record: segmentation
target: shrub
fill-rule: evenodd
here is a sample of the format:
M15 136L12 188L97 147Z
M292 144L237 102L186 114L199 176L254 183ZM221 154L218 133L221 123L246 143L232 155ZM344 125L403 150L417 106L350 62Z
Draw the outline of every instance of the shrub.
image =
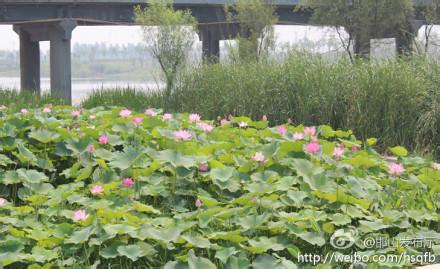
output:
M247 268L296 268L295 264L313 266L301 261L300 254L362 253L368 255L383 253L387 254L414 253L421 250L414 246L366 247L361 243L366 237L401 238L439 238L439 167L419 157L409 156L403 147L390 148L393 158L380 155L373 149L376 139L369 139L364 145L349 131L334 130L327 125L316 128L286 125L269 128L266 121L254 121L243 116L221 121L222 125L202 120L195 114L162 114L160 110L149 109L142 115L121 108L83 110L67 107L56 107L29 111L24 113L1 112L0 134L0 260L12 268L68 267L79 268ZM333 267L348 268L348 263L334 263ZM402 268L406 263L388 265Z

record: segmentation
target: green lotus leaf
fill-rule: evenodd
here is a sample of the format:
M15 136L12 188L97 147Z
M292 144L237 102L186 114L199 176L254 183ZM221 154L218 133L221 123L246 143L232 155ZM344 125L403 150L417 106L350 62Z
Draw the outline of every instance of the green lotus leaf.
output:
M245 242L249 240L248 238L241 235L239 231L230 231L226 232L219 232L211 233L209 236L210 239L223 240L230 241L236 243L240 243Z
M137 228L127 224L107 224L103 226L104 231L110 236L113 237L119 234L119 235L128 234L137 230Z
M252 239L248 242L250 246L262 249L262 251L255 253L260 253L265 252L268 250L281 251L285 249L288 245L285 239L286 238L280 237L282 236L267 238L269 237L261 236L256 239Z
M248 259L244 257L239 256L239 257L234 256L230 256L228 260L225 267L227 269L246 269L250 267L250 263Z
M161 241L166 242L176 241L179 237L182 232L182 230L176 227L164 229L158 229L151 227L146 230L146 232L150 238Z
M27 183L41 183L46 182L50 179L43 173L39 172L35 170L18 169L17 172L18 175L21 180Z
M150 156L162 163L169 163L175 167L177 167L181 166L187 168L188 168L192 167L196 165L196 161L195 158L188 156L183 155L180 153L176 151L172 150L166 150L157 152L153 151L150 150L148 153Z
M269 269L267 268L276 269L285 269L285 268L281 263L280 261L267 254L261 254L253 261L252 265L254 269Z
M118 257L120 254L118 251L118 247L124 245L120 242L116 242L111 245L100 250L100 256L106 259L109 259Z
M232 192L233 192L237 191L240 187L240 183L239 185L238 178L239 174L238 173L234 168L230 167L225 167L221 168L215 168L210 171L210 176L212 180L219 188L223 189L227 189Z
M16 256L24 249L25 245L19 240L6 240L4 241L0 241L0 260L4 261L8 259L16 260Z
M46 129L38 129L40 130L35 130L29 133L29 137L39 141L45 144L56 141L60 136L58 133L53 132Z
M6 155L0 154L0 166L6 166L10 164L14 164L15 162L13 161L8 157Z
M188 269L188 265L181 262L175 261L170 261L165 264L164 269Z
M270 217L270 215L268 214L264 214L260 215L250 215L240 218L239 223L242 227L248 230L249 229L250 229L262 226Z
M91 235L95 233L95 230L93 226L89 226L91 227L83 228L84 229L74 231L69 238L65 240L66 243L71 244L81 244L87 241Z
M131 260L134 261L138 260L142 255L142 253L141 248L137 245L128 245L126 246L119 246L117 249L117 251L120 255L125 256Z
M161 212L153 207L152 206L143 204L138 202L134 202L133 205L133 207L136 211L141 212L147 213L160 214Z
M58 258L59 256L59 250L57 249L47 249L36 246L32 250L32 256L37 262L41 263L53 260Z
M17 172L12 170L9 170L4 173L0 172L0 183L5 185L9 185L19 183L23 180L19 177L19 176Z
M188 265L189 269L215 269L217 268L211 261L207 259L202 257L198 257L195 255L193 250L191 249L188 253Z
M16 145L19 151L19 156L20 161L27 163L35 164L37 162L37 158L35 154L24 146L24 145L20 143Z
M228 248L227 248L220 250L216 252L215 258L219 259L223 264L226 264L229 258L234 255L238 252L235 248L236 247L230 247Z
M403 147L399 146L391 148L390 147L390 151L395 155L401 157L406 157L408 155L408 151Z
M126 148L125 148L124 152L117 152L113 153L113 155L109 164L111 168L117 168L121 170L124 170L131 167L141 158L143 154L143 150L139 148L133 147L128 147Z
M210 241L200 235L192 234L193 233L190 233L182 235L182 238L186 240L189 244L191 247L191 245L198 248L211 248L212 245Z
M89 163L86 167L80 170L78 176L76 177L76 181L81 181L90 178L91 174L92 176L94 165L91 163Z

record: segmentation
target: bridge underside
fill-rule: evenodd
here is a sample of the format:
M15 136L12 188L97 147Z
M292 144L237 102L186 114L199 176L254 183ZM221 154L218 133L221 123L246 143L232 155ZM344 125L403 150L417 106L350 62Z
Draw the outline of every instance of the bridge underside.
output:
M21 89L39 91L40 87L40 62L39 41L50 41L50 68L52 93L71 101L71 66L70 53L71 33L76 26L119 25L135 25L134 7L140 4L136 3L125 2L120 4L111 2L97 3L63 3L49 2L41 3L37 1L31 4L11 1L0 1L0 24L14 24L14 29L20 38ZM234 23L225 23L226 17L223 5L202 4L174 4L175 9L190 10L199 23L199 37L202 42L203 57L211 61L217 61L220 55L220 40L232 39L236 37L240 27ZM277 7L280 24L290 25L307 24L311 15L303 12L296 12L291 4ZM146 8L146 3L140 5Z

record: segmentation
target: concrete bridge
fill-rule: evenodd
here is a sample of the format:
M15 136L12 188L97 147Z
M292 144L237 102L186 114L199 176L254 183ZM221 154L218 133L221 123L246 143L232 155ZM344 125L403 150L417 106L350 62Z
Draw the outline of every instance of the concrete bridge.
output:
M13 24L14 31L19 35L20 43L21 89L40 90L40 62L39 41L50 41L50 68L52 93L71 101L71 34L77 25L135 25L133 8L139 5L145 7L149 4L147 0L0 0L0 24ZM238 0L174 0L175 9L190 9L199 23L199 36L202 43L204 57L219 56L219 41L234 38L238 31L238 25L225 23L224 4L234 4ZM273 0L280 24L293 25L303 25L309 23L310 13L301 11L295 11L294 8L301 0Z

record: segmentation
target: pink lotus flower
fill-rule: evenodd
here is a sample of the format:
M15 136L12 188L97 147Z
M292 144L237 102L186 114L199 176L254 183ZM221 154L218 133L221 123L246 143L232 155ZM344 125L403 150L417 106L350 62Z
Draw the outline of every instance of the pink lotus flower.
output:
M304 139L304 135L301 133L294 133L293 135L293 139L294 141L299 140L300 140Z
M189 132L185 130L180 130L175 132L174 131L174 136L176 141L182 140L187 141L191 139L192 138L192 134Z
M198 122L198 127L202 129L203 131L207 133L211 132L214 128L212 125L202 122L200 122L199 124Z
M201 172L207 172L209 169L209 167L207 163L202 163L198 165L198 170Z
M198 209L199 208L204 204L202 202L198 197L195 202L195 205Z
M122 185L126 187L132 187L135 183L133 179L131 178L124 178L122 181Z
M314 136L316 133L316 127L305 127L304 129L304 133L309 136Z
M245 128L249 125L245 122L242 121L238 124L240 128Z
M67 126L66 129L67 132L70 132L70 126Z
M81 115L81 111L79 110L75 110L70 112L71 116L75 117L79 117Z
M46 107L43 109L43 113L51 113L52 110L50 109L52 108Z
M150 108L148 108L147 110L146 108L145 114L149 116L152 116L153 117L157 115L157 112L154 112L154 110Z
M388 168L389 169L388 173L391 175L394 175L399 176L405 171L404 167L400 164L395 163L391 163Z
M333 151L333 156L336 160L340 159L343 156L344 150L345 149L340 146L337 147L335 147Z
M98 140L100 144L104 145L108 143L109 139L106 135L101 135Z
M268 119L266 115L263 115L262 117L262 121L268 121Z
M131 111L127 109L124 109L120 111L119 116L125 118L130 116L132 112Z
M265 157L263 153L262 152L258 152L254 154L252 158L255 161L259 162L263 162L265 161Z
M285 125L281 125L277 127L277 132L282 135L286 135L287 131L287 129Z
M357 148L354 144L351 148L351 152L353 153L357 152Z
M4 207L6 205L7 201L6 199L2 198L0 198L0 207Z
M96 150L93 144L90 144L88 148L89 153L94 153Z
M133 118L133 121L132 121L135 126L136 124L136 126L142 123L143 119L142 117L137 117Z
M96 119L96 115L91 115L90 114L89 119L93 120Z
M92 194L98 196L103 194L104 192L104 187L100 185L96 185L92 187L90 191Z
M319 141L317 136L312 136L311 139L312 142L317 143L319 142L317 141Z
M201 117L199 114L190 114L189 116L189 120L192 124L193 123L200 121Z
M163 118L164 121L168 121L172 119L173 118L172 114L168 113L165 113L162 118Z
M230 121L226 118L222 119L220 122L221 126L223 126L230 123Z
M25 108L24 108L19 111L23 114L27 114L29 111Z
M78 210L74 212L73 219L75 221L82 221L86 220L89 216L84 210Z
M317 143L313 142L306 144L306 150L310 153L315 153L319 151L320 145Z

